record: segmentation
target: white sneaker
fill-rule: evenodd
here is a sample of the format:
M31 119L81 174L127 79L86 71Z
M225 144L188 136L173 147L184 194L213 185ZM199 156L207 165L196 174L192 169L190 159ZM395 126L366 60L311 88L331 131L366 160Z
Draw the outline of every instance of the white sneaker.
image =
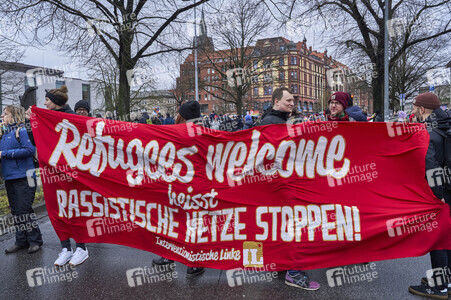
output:
M67 250L67 248L63 248L57 259L54 263L55 266L62 266L69 262L73 256L73 251L71 250Z
M89 257L87 248L86 251L79 247L77 247L75 252L71 260L70 260L69 264L74 266L82 263Z

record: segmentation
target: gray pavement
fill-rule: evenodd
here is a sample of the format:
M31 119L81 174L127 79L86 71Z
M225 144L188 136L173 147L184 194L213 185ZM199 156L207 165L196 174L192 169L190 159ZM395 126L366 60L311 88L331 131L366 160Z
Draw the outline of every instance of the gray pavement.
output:
M39 215L39 222L44 241L43 250L31 255L24 251L14 254L4 255L4 249L14 244L14 236L11 232L0 236L0 299L122 299L126 298L141 299L285 299L291 298L300 299L424 299L407 292L408 285L419 283L420 278L430 266L428 256L376 262L369 278L366 271L359 272L359 281L352 283L336 282L336 287L330 287L326 275L327 269L322 269L309 271L310 277L321 284L320 291L306 291L284 285L285 271L268 275L256 274L253 278L253 283L248 283L250 277L241 285L242 281L227 277L226 271L209 269L200 277L193 279L186 279L186 266L177 262L175 272L155 273L143 280L135 278L127 277L127 270L152 267L151 261L156 255L140 250L123 246L107 244L88 244L89 259L72 270L67 268L57 273L31 277L31 269L43 268L52 273L53 263L60 251L60 243L44 210ZM42 274L42 269L38 269L36 274Z

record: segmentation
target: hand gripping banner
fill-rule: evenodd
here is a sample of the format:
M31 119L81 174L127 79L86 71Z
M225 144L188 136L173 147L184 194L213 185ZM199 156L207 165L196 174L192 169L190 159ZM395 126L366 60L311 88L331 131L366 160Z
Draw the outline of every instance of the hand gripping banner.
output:
M423 255L434 249L451 249L451 226L449 206L434 196L428 184L441 184L441 174L425 174L425 157L430 137L422 124L393 123L317 122L263 126L232 133L213 130L192 124L159 126L91 118L46 110L33 107L32 125L40 163L40 171L49 217L60 239L74 238L78 242L119 244L145 250L192 266L225 269L248 267L265 269L271 263L277 270L322 268L365 262Z

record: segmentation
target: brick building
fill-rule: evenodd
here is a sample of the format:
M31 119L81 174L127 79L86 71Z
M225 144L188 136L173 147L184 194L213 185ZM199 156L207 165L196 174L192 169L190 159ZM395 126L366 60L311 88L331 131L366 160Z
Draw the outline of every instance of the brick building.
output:
M281 86L286 86L291 88L295 97L298 110L304 113L313 113L326 109L330 94L335 91L347 91L353 94L357 104L368 111L371 100L369 89L355 84L347 84L345 80L335 80L331 75L336 70L346 70L346 66L327 55L327 50L323 52L318 52L307 46L307 40L295 43L283 37L266 38L258 40L254 46L237 49L216 50L212 40L207 34L207 28L202 16L201 33L197 38L198 48L198 57L199 91L198 100L201 106L201 112L207 114L213 111L220 113L237 113L236 101L228 96L239 88L246 92L242 96L241 102L243 114L251 110L262 112L271 105L271 96L274 89ZM180 76L177 80L176 94L183 100L195 100L194 91L194 55L192 52L180 66Z

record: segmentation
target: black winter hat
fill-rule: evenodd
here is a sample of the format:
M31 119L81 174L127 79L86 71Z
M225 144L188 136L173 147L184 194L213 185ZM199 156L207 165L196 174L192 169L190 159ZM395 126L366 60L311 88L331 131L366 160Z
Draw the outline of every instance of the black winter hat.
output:
M179 114L186 120L195 119L200 117L201 116L200 111L200 106L198 102L196 101L189 101L183 104L182 104L179 110Z
M90 106L88 101L84 100L82 100L78 101L75 105L74 111L75 111L79 108L85 108L88 112L89 114L90 110Z

